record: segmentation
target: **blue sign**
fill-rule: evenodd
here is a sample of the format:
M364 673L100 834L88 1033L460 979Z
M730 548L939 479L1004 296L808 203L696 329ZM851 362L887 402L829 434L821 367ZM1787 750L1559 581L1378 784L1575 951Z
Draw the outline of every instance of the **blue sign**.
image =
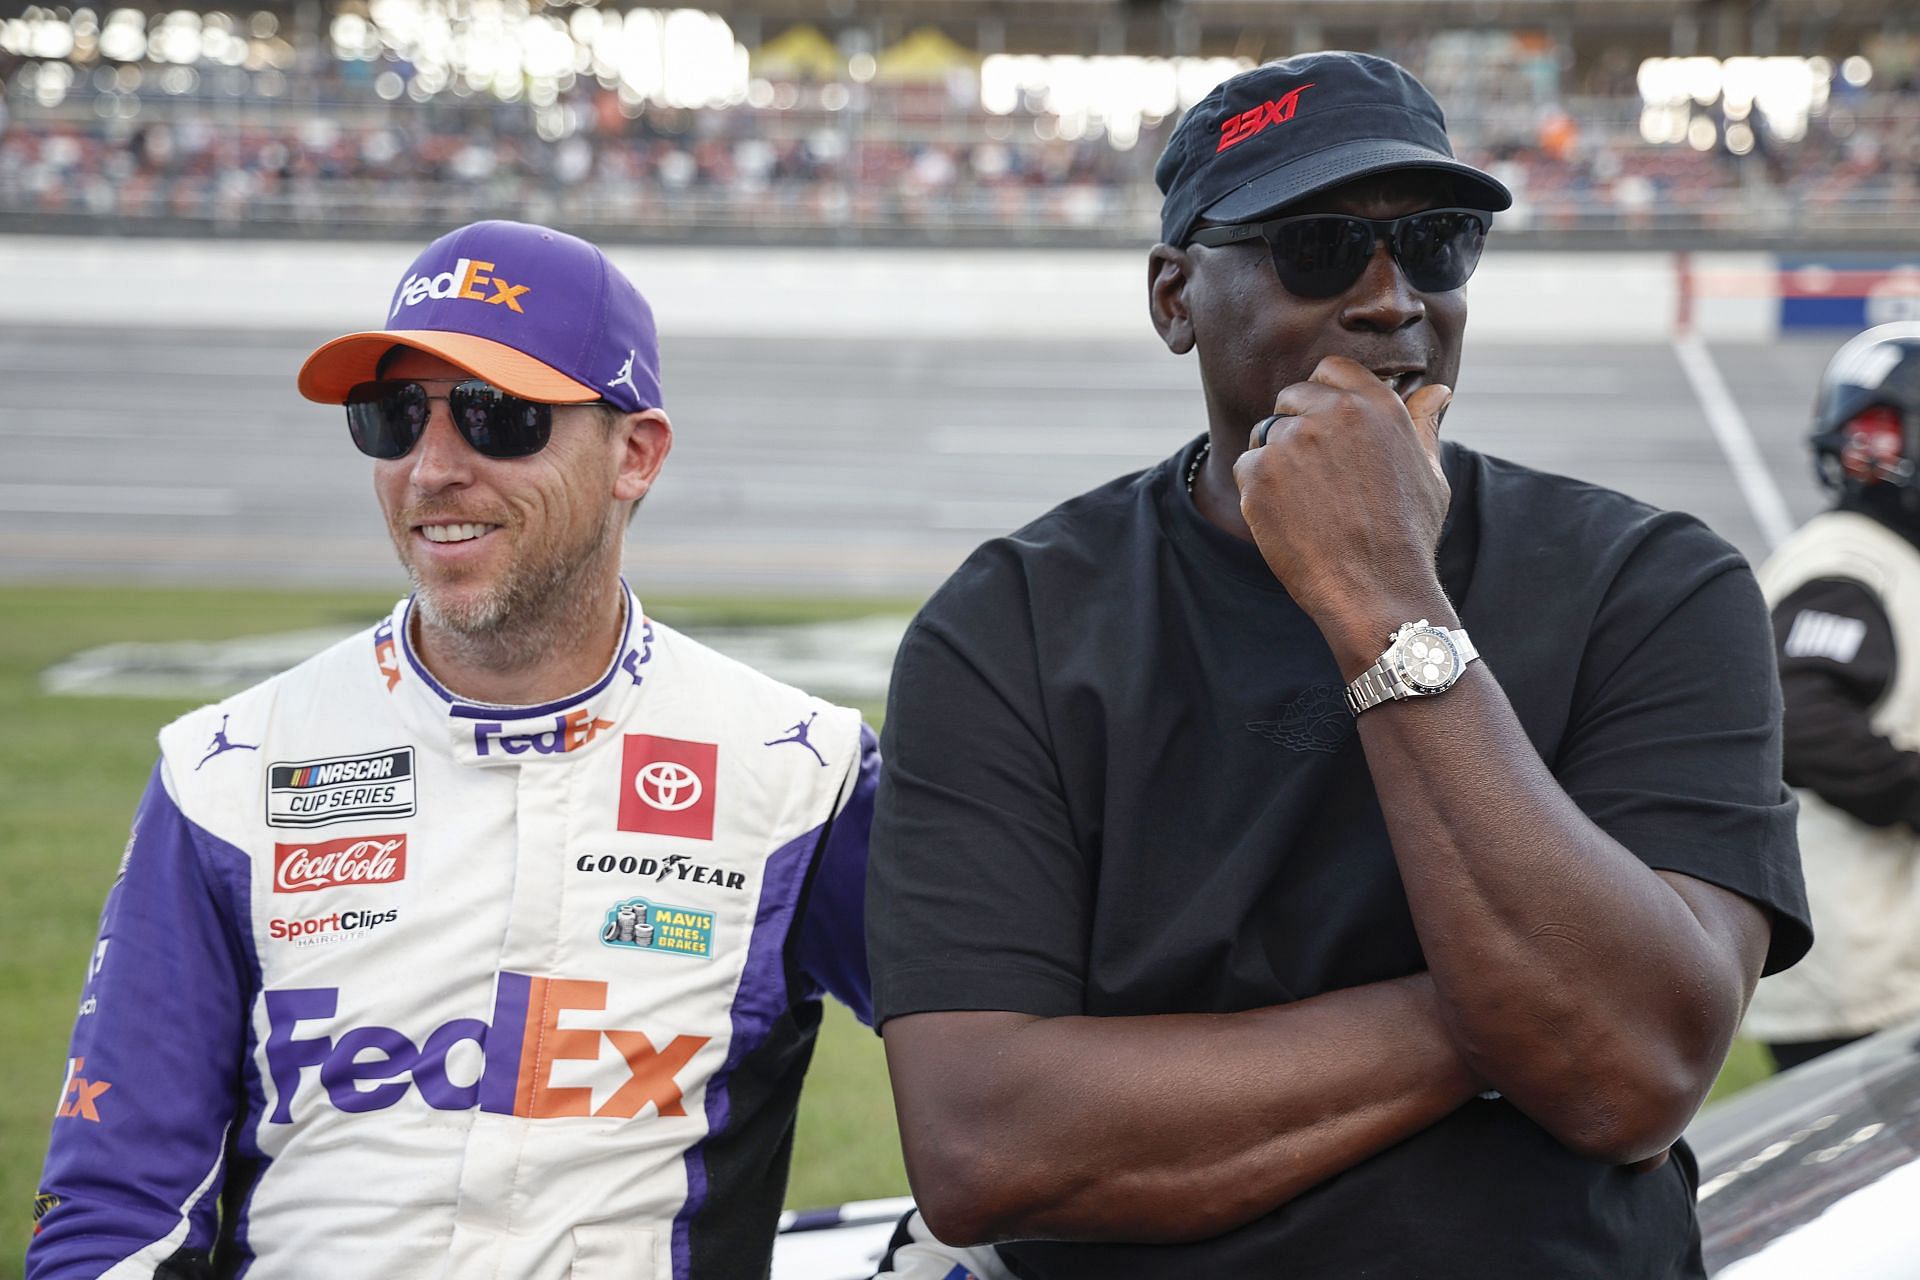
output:
M1781 329L1840 329L1854 331L1889 322L1920 319L1920 257L1879 258L1833 255L1821 258L1782 255L1778 260L1778 285Z

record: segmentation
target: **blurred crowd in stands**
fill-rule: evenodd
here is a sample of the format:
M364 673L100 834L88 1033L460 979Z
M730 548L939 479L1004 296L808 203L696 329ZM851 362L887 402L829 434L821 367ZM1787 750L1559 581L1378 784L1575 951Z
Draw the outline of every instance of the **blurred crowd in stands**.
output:
M1132 217L1140 183L1136 158L1092 141L960 141L853 138L825 125L796 136L761 136L744 109L652 112L611 135L584 130L550 142L530 130L493 129L406 112L389 124L319 118L258 121L185 113L118 131L93 122L56 121L9 129L0 139L0 211L129 219L288 220L344 226L464 221L490 212L572 224L679 230L793 226L846 227L1049 224L1090 226Z
M1099 122L1058 116L1025 99L1010 113L984 109L978 76L965 69L904 82L756 74L746 101L730 107L661 107L583 74L514 101L461 89L421 94L413 68L390 59L340 60L319 43L265 66L72 63L0 53L0 223L50 229L91 224L269 225L351 233L504 215L559 222L601 235L958 240L1150 241L1158 204L1150 169L1172 120L1147 115L1124 139ZM1672 139L1651 142L1633 65L1603 63L1568 85L1549 46L1509 40L1510 75L1488 76L1486 42L1464 35L1465 47L1438 38L1380 49L1422 71L1446 106L1461 154L1496 171L1520 196L1508 226L1563 233L1862 231L1920 227L1920 83L1899 67L1854 87L1840 73L1790 142L1754 111L1735 114L1726 102L1687 104Z

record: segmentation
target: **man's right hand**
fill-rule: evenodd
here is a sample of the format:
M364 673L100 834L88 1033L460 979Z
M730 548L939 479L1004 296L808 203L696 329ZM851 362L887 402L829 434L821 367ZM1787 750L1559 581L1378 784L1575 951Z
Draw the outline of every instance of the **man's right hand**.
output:
M962 1246L1019 1238L1164 1243L1207 1239L1269 1213L1290 1199L1445 1117L1484 1089L1446 1038L1431 978L1424 973L1242 1013L1040 1018L1008 1012L932 1012L893 1018L883 1031L910 1182L927 1221L941 1241Z
M1369 651L1360 665L1376 657L1383 624L1415 618L1439 591L1433 560L1452 495L1439 462L1438 423L1453 395L1440 383L1419 387L1405 403L1365 366L1341 356L1322 359L1308 380L1288 386L1275 399L1274 413L1280 416L1233 465L1243 515L1269 567L1341 654L1341 631L1356 628Z

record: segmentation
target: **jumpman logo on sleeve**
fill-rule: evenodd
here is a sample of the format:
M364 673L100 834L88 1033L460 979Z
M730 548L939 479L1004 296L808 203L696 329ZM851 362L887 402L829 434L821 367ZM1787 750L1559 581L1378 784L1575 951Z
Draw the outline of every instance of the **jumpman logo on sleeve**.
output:
M258 744L235 743L229 739L226 732L229 716L223 715L222 724L213 737L208 751L195 768L196 772L215 756L234 750L258 750Z
M628 356L621 369L614 379L608 385L608 390L624 384L637 396L638 389L633 380L633 368L637 354L637 349L630 349Z
M782 737L763 743L768 746L790 744L800 745L813 754L823 768L827 763L808 738L811 725L817 717L817 711L810 714L806 720L788 728L788 736Z

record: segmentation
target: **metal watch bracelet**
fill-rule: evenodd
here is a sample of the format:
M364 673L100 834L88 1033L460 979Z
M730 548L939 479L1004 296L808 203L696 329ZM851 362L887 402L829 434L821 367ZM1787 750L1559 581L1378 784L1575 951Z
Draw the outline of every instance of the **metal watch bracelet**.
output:
M1400 641L1395 640L1375 663L1347 685L1345 693L1349 710L1355 716L1384 702L1434 694L1410 688L1401 681L1390 664ZM1432 628L1445 631L1459 659L1455 682L1464 673L1466 666L1480 657L1466 630L1458 628Z

